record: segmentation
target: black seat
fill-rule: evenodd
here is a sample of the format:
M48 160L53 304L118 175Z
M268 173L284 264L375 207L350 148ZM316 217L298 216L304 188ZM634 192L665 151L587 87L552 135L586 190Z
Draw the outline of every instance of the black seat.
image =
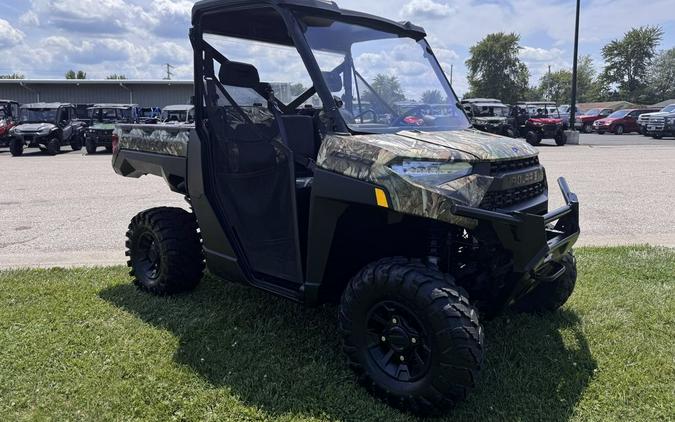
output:
M314 120L312 116L300 115L284 115L282 117L288 140L288 146L293 152L298 162L303 162L309 160L315 160L318 153L318 146L317 141L318 135L314 124ZM301 164L296 164L296 176L301 177L310 176L312 173L310 169Z

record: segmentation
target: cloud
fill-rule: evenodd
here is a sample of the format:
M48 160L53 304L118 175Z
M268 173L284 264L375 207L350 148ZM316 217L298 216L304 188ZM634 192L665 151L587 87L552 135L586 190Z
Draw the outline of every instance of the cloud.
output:
M161 37L178 38L187 38L191 17L191 12L194 2L186 0L156 0L152 2L149 13L154 24L152 29L155 34Z
M7 21L3 19L0 19L0 48L6 48L15 46L19 44L24 40L25 34L21 31L15 28Z
M527 61L551 61L560 59L564 53L562 49L557 48L553 48L549 49L532 47L528 46L523 46L520 52L520 58Z
M39 26L40 23L39 18L37 14L31 10L30 10L19 17L19 24L26 26Z
M453 9L446 4L434 2L433 0L412 0L402 8L401 13L402 17L415 19L426 20L442 19L448 17L453 13Z

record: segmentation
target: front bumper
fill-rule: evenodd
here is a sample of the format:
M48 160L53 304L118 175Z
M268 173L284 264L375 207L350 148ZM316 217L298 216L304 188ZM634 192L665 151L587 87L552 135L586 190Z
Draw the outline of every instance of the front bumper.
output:
M42 145L46 145L50 138L49 134L44 135L37 133L21 133L14 135L14 139L18 139L24 146L29 148L32 147L38 147Z
M112 147L112 131L107 132L88 132L85 134L86 140L94 142L98 146L108 147Z
M455 215L471 218L486 223L491 224L503 247L513 255L514 272L533 278L551 262L558 262L570 251L580 235L579 216L579 203L576 194L570 191L568 184L564 178L560 178L558 182L566 205L544 215L531 214L520 212L508 212L490 211L482 209L458 205L454 206L453 211Z

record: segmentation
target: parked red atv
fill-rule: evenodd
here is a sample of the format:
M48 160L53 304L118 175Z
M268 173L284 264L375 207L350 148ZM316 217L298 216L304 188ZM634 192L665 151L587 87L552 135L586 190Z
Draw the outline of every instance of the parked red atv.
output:
M8 147L11 136L10 135L10 131L16 124L18 115L19 103L9 100L0 100L0 147Z
M521 102L516 105L514 109L514 113L520 136L525 138L528 143L534 146L539 145L543 139L554 139L557 146L562 146L566 144L566 137L564 131L563 122L555 102Z

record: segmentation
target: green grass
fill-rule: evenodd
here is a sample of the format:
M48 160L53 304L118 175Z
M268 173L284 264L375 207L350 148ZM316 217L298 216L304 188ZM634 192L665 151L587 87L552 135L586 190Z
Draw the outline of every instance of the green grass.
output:
M174 298L155 298L139 292L130 284L124 268L57 270L0 271L0 420L216 420L220 421L281 420L407 421L412 418L378 402L356 385L339 349L334 306L310 310L245 287L207 278L194 293ZM560 312L544 317L509 315L485 323L487 358L480 385L468 401L442 420L533 420L624 421L671 420L675 419L675 251L641 247L637 248L583 249L578 251L580 279L572 299Z

